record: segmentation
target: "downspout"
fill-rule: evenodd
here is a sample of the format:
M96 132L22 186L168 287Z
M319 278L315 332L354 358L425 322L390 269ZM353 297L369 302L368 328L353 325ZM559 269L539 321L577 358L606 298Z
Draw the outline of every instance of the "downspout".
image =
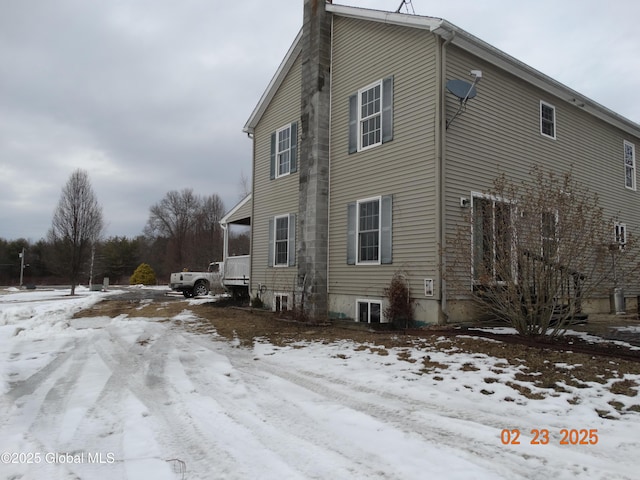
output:
M438 43L436 50L436 131L435 137L437 158L435 168L437 206L436 211L436 226L439 252L437 254L440 260L439 271L439 295L438 324L446 324L448 319L447 290L446 280L444 276L446 272L446 255L444 251L446 244L446 201L445 197L446 165L446 100L444 90L446 79L446 48L455 36L455 32L447 32L451 34L447 39L438 32L435 37Z

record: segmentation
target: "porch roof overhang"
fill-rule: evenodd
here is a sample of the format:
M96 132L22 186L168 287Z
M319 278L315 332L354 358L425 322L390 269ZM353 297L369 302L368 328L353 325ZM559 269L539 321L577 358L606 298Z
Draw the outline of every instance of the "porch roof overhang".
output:
M252 206L251 202L252 198L252 193L250 193L231 209L219 222L223 227L229 224L244 225L251 225L251 220Z

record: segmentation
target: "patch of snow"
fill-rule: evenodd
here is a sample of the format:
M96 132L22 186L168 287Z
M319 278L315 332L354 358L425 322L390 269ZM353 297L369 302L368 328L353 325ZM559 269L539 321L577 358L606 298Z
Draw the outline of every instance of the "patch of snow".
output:
M304 341L280 347L260 338L250 349L216 336L192 334L179 327L180 321L193 321L194 315L186 309L172 318L98 317L72 319L75 313L105 298L105 293L82 291L74 298L64 291L6 293L0 297L0 452L40 453L41 463L5 463L2 470L6 478L37 478L232 479L385 478L412 479L603 478L636 479L640 414L628 410L638 408L638 396L614 395L609 388L617 382L640 382L640 374L600 383L591 381L586 389L564 384L565 393L539 388L517 379L524 369L492 356L468 353L452 347L446 352L417 339L414 347L389 348L345 340L328 343ZM591 445L561 445L563 430L597 430L598 442ZM509 385L526 387L546 395L541 400L530 400ZM549 444L532 445L536 430L549 430ZM519 430L520 445L502 443L507 435ZM45 454L69 454L83 461L75 463L64 462L65 456L44 458ZM611 406L610 401L623 404L622 415ZM570 369L576 365L557 363L557 368ZM607 412L611 418L602 418L595 410Z

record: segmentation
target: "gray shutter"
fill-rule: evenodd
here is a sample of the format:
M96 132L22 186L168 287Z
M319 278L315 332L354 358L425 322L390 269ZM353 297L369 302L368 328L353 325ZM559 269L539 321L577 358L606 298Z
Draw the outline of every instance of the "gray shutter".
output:
M356 203L348 203L347 220L347 264L352 265L356 265L357 245L356 231L357 221L357 212Z
M297 172L297 150L298 152L297 143L297 122L293 122L291 125L291 130L290 134L291 136L290 165L290 173Z
M275 132L271 134L270 158L270 178L271 180L275 179L276 165L276 134Z
M296 263L296 214L289 214L289 229L288 233L289 237L288 250L288 265L293 267Z
M274 221L274 217L270 217L268 225L268 266L273 268L274 262L275 234L274 227L275 229Z
M381 203L381 243L380 248L381 264L392 264L392 195L382 196Z
M349 154L357 152L358 142L358 101L357 94L354 94L349 97L349 147L348 152Z
M391 76L384 79L382 83L382 142L384 143L393 140L393 89L394 77Z

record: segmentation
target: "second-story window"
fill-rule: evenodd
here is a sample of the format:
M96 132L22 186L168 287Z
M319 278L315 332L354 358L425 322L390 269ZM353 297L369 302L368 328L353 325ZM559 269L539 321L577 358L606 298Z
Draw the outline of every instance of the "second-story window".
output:
M636 191L636 177L635 154L635 145L627 141L624 141L624 155L625 177L625 187Z
M271 134L270 159L270 178L273 179L288 175L297 171L297 123L294 122L279 129Z
M277 171L276 175L277 177L290 174L291 135L291 129L289 125L277 132L277 151L276 155L277 165Z
M555 107L542 101L540 103L540 130L542 135L555 139L556 137L556 120Z
M360 141L360 149L364 149L381 143L381 119L382 115L381 100L382 81L375 84L359 92L359 109L360 115L359 119L360 133L359 139Z
M380 145L393 139L393 99L394 77L390 76L375 82L361 89L349 97L349 153L354 153Z

